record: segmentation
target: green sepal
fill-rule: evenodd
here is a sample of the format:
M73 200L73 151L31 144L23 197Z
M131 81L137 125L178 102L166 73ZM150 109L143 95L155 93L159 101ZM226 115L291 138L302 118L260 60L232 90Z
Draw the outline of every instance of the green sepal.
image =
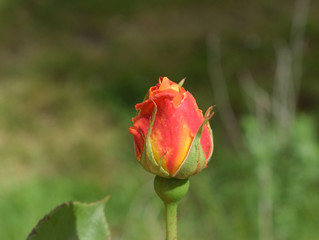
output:
M213 145L212 148L213 148L211 154L207 159L207 161L206 165L210 160L214 150L214 144L213 135L213 131L210 125L209 120L206 124L207 128L208 126L209 133L211 137Z
M172 177L179 179L186 179L193 175L194 175L199 172L204 168L206 164L205 155L201 146L200 141L202 133L203 125L203 123L194 138L186 158L179 168Z
M177 84L181 87L182 87L186 79L186 77L185 77Z
M203 131L205 125L207 125L212 138L212 131L209 124L209 119L211 119L214 114L215 113L210 111L215 107L213 106L206 111L205 118L203 122L199 128L193 140L187 155L185 159L179 168L174 174L173 177L179 179L185 179L190 177L191 176L196 174L206 167L206 165L209 160L210 156L209 157L206 162L206 155L203 151L202 147L200 143L201 138Z
M162 167L160 163L158 163L155 159L152 151L151 136L152 129L154 124L157 111L157 107L156 103L152 100L154 104L154 109L149 125L148 131L146 136L142 155L140 163L146 170L152 173L162 177L166 177L166 178L170 177L169 173Z

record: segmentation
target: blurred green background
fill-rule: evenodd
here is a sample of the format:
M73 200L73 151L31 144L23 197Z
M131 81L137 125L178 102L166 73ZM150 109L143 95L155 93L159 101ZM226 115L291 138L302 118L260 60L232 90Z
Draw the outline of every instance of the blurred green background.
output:
M94 201L111 194L106 213L114 240L164 240L164 209L152 188L153 176L142 169L135 158L132 138L127 130L135 113L134 105L142 100L149 87L156 84L159 76L167 76L175 82L187 77L184 87L194 95L200 108L205 111L210 105L217 104L216 114L211 123L214 132L215 150L209 167L191 179L190 192L180 205L179 239L262 240L306 240L317 239L319 234L319 162L318 158L319 78L319 2L306 0L288 1L261 0L257 1L177 1L27 0L2 0L0 6L0 239L24 240L40 218L61 202L72 200Z

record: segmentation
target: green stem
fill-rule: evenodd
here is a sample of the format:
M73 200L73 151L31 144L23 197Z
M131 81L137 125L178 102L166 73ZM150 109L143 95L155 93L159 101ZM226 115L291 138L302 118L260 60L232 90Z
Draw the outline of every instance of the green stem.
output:
M175 203L171 203L165 204L166 216L166 239L169 240L177 240L177 214L178 202L173 202Z
M179 201L185 196L188 190L189 186L189 180L187 179L164 178L162 177L156 176L154 180L154 187L156 192L161 199L164 203L166 211L166 240L177 240L177 210Z

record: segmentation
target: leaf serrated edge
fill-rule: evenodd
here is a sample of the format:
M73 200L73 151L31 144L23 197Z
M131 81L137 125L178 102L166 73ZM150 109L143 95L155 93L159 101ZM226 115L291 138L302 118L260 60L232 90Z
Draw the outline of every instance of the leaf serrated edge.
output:
M32 229L31 233L27 236L26 240L28 240L33 236L37 234L37 228L44 222L49 219L50 219L51 215L59 209L61 208L69 205L72 204L72 201L68 201L70 202L63 203L57 206L53 209L51 211L38 221L37 225Z

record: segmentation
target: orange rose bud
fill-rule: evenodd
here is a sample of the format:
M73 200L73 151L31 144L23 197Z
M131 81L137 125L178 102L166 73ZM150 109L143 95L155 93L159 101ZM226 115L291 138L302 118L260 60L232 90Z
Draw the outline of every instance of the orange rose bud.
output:
M213 135L208 121L214 114L212 111L213 107L209 108L204 116L198 108L196 101L192 95L182 87L184 79L178 84L171 81L166 77L160 77L157 85L150 88L143 102L136 105L135 107L138 111L138 115L132 119L134 125L128 129L134 137L136 156L143 167L148 171L162 177L184 179L196 174L206 167L213 151Z

